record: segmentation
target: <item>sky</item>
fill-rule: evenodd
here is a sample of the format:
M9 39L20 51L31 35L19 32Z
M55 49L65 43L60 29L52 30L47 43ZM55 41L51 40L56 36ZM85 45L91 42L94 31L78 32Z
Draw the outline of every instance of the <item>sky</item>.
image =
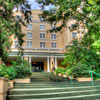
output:
M39 4L34 1L36 0L28 0L29 4L30 4L32 9L40 9L39 5L37 5Z
M37 4L35 0L28 0L28 1L31 6L32 10L35 9L41 9L39 6L38 2ZM49 7L45 7L45 9L49 9L50 7L54 7L52 6L47 6Z

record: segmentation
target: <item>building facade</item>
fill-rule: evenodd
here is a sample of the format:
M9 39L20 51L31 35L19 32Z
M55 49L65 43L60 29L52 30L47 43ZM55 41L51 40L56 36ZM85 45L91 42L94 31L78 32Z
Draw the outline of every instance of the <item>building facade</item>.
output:
M41 16L38 15L43 13L39 10L33 10L32 13L31 18L32 22L28 23L27 26L28 27L22 26L22 32L25 33L25 37L23 38L25 42L23 44L24 54L22 58L23 59L28 61L32 66L32 71L48 71L48 72L52 71L53 68L61 67L61 62L63 61L64 57L64 52L66 45L68 45L73 38L79 38L79 40L82 36L82 32L79 28L78 32L76 31L70 31L69 26L73 26L75 22L73 19L68 22L67 23L66 28L61 31L56 33L54 32L51 33L47 31L50 30L52 28L54 28L55 27L49 24L50 23L45 22ZM14 36L10 37L12 38L13 43L11 48L9 57L9 61L8 66L12 60L16 59L18 50L17 51L18 42L17 40L12 37ZM20 12L19 14L16 14L16 16L21 16ZM58 26L62 23L58 23L57 26Z

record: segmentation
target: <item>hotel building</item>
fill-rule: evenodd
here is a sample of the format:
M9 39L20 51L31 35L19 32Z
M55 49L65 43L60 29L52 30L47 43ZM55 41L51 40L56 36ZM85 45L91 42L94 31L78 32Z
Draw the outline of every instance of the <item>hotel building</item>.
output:
M28 23L27 26L22 26L22 32L25 33L25 37L23 38L25 42L23 44L24 54L22 58L23 59L28 61L32 66L32 71L46 71L50 72L54 66L55 68L60 67L61 67L61 62L63 61L64 57L65 49L66 45L68 45L71 41L74 38L78 38L79 40L82 36L82 32L79 27L78 33L77 31L70 31L69 26L73 26L75 22L75 20L73 19L68 22L67 22L66 26L67 27L62 30L56 33L54 32L51 33L46 31L49 30L54 27L48 23L42 20L44 19L38 14L42 14L42 11L38 10L32 10L32 15L30 16L32 20L32 22ZM18 41L12 37L12 46L10 52L8 66L12 60L16 59L18 50L17 49ZM19 14L16 14L16 16L21 16L20 12ZM58 23L57 26L58 26L62 23ZM81 27L80 24L79 26Z

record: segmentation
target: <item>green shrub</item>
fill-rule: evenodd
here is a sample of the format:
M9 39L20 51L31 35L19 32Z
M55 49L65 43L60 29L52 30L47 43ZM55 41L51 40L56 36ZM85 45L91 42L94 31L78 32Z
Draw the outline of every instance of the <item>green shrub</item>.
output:
M28 77L32 74L30 70L31 68L31 67L27 61L21 59L21 57L18 57L16 61L12 61L12 65L15 69L17 74L16 77L17 78L24 78Z
M8 78L10 80L16 79L15 78L17 74L17 73L14 67L12 66L13 67L8 67L7 70L8 77L5 78Z
M59 67L55 70L56 74L60 74L58 73L62 74L65 74L66 72L66 68Z
M55 75L52 73L47 77L49 77L51 81L59 82L64 81L65 81L65 78L57 75Z
M30 68L29 66L25 67L24 65L18 65L20 66L16 66L15 69L17 73L16 78L22 78L29 77L31 75Z
M87 66L86 65L86 64L77 63L76 65L71 68L72 75L75 77L86 77L90 76L89 71L90 69L91 71L91 68Z
M10 80L11 80L15 79L16 75L16 71L14 67L8 67L5 65L1 65L0 68L0 77L4 77Z
M7 72L7 70L6 65L2 64L4 65L0 65L0 77L2 77L6 76Z

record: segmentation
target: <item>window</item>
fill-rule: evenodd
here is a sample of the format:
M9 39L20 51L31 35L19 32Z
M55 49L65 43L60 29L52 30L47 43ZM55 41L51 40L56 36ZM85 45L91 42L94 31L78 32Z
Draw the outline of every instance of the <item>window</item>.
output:
M77 32L72 32L72 38L77 38Z
M27 41L27 47L32 47L32 41Z
M52 47L52 48L56 48L56 43L54 42L51 43Z
M75 29L74 30L77 28L77 24L71 24L71 29Z
M51 40L56 40L56 34L51 34Z
M33 27L32 24L28 24L27 27L28 30L32 30Z
M18 41L14 41L14 45L16 49L18 46Z
M22 17L21 15L20 15L16 15L16 19L17 21L23 18Z
M32 39L32 32L28 32L27 34L27 38L30 39Z
M31 14L29 17L30 22L31 21L33 20L33 16Z
M40 46L41 48L45 48L45 42L40 42Z
M55 29L57 27L55 25L51 25L51 29Z
M41 15L40 17L40 21L43 22L44 20L44 19Z
M45 25L40 25L40 30L45 30Z
M45 39L45 33L40 33L40 39Z

